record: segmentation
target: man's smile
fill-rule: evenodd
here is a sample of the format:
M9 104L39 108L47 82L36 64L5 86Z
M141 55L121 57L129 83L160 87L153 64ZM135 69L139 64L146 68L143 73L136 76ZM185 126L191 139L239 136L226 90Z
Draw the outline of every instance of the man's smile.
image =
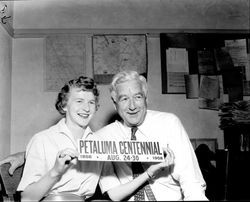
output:
M133 116L137 115L139 112L139 111L135 112L127 112L128 115Z

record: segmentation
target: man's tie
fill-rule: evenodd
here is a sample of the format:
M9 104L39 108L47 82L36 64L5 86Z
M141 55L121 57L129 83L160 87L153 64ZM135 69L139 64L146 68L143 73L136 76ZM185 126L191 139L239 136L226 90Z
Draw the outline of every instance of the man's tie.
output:
M135 201L145 201L144 191L145 191L150 202L151 201L156 201L155 197L151 188L147 181L145 184L141 186L141 188L135 193L134 198ZM135 178L140 175L140 174L144 172L144 170L142 166L141 162L132 162L131 165L132 166L133 178ZM138 128L136 127L132 127L131 130L131 140L136 140L136 138L135 134Z

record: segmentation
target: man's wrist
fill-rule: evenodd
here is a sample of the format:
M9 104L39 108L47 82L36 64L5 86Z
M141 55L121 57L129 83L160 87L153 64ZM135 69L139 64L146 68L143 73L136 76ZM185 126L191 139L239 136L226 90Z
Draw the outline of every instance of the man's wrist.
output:
M149 180L155 179L155 175L149 171L149 168L148 170L147 168L146 173L148 176Z

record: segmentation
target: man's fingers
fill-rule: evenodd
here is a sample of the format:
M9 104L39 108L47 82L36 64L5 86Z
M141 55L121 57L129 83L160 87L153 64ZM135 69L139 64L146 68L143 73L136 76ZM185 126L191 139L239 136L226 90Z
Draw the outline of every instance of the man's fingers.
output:
M173 151L170 149L168 145L166 146L168 147L163 148L164 156L164 161L160 163L155 165L155 167L152 167L152 171L154 172L154 176L155 175L160 172L164 172L163 175L168 175L173 172L174 162L174 157L175 159Z
M3 159L5 160L0 161L0 165L7 163L11 162L10 161L10 159L8 158Z
M14 172L16 168L12 165L11 166L9 169L9 174L12 175L13 175Z
M170 165L171 164L172 164L174 160L174 154L170 151L168 151L169 157L167 158Z
M166 160L169 164L173 164L174 158L174 154L172 150L170 149L168 145L167 146L166 148L163 148L165 160L166 163Z
M22 166L18 164L18 162L13 161L15 162L10 162L11 165L9 169L9 174L12 175L13 175L14 171L19 167Z
M11 167L10 165L9 171L8 171L10 175L14 175L13 174L16 168L13 164L12 159L8 158L3 159L5 160L0 161L0 165L2 165L6 163L10 163Z

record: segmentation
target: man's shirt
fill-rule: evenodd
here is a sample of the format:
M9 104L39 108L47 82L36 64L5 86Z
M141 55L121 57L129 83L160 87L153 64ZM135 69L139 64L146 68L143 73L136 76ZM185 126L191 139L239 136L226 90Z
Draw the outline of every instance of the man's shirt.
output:
M167 171L162 171L158 177L150 182L151 187L157 200L161 201L168 200L207 200L204 193L206 185L201 173L194 151L187 134L179 119L174 115L170 113L160 112L148 110L145 120L138 128L136 135L137 140L142 141L159 141L163 147L168 147L173 151L175 158L175 163L173 171L170 175ZM105 165L102 172L99 185L104 192L122 183L123 184L133 180L131 166L131 162L113 162L113 167L111 166ZM114 122L96 132L96 135L105 140L131 140L131 129L118 121ZM142 163L145 170L154 163L147 162Z

